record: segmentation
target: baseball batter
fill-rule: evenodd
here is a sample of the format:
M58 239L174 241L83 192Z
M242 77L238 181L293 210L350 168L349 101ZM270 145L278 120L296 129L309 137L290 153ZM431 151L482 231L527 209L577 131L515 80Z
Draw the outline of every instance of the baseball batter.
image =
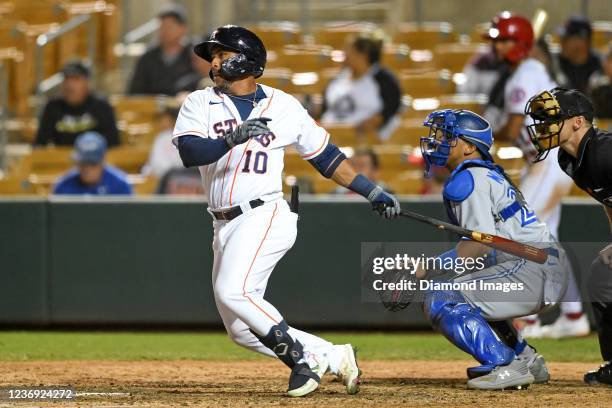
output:
M542 357L516 333L510 319L535 313L558 302L566 289L568 272L566 256L544 223L540 222L521 194L499 165L495 164L489 150L493 143L492 129L485 119L470 111L462 110L443 110L430 113L424 125L430 128L430 136L421 139L421 149L429 171L432 166L445 166L452 172L443 189L444 203L451 222L464 228L500 236L546 249L548 260L542 265L498 251L473 241L463 240L453 249L439 256L445 263L447 259L487 257L487 268L451 280L467 289L430 291L424 298L424 311L431 324L459 348L473 356L482 365L468 369L468 387L478 389L500 389L527 386L532 383L548 381L549 375ZM507 292L493 288L514 287L516 291ZM427 276L427 271L420 270L416 276ZM468 288L473 281L476 285Z
M500 78L505 84L496 88L504 92L500 99L491 95L492 100L502 100L502 106L489 105L486 110L484 116L493 126L496 139L514 142L522 150L525 163L522 173L520 187L525 198L531 205L540 220L546 224L553 235L557 238L561 212L561 199L570 192L572 180L563 173L553 156L541 162L533 163L537 153L532 144L526 127L534 121L524 113L526 102L533 95L556 86L545 65L529 55L535 39L531 23L524 17L504 12L494 18L487 36L493 43L497 58L507 64L510 74L507 78ZM526 317L522 335L530 338L579 336L588 334L590 330L587 318L583 312L580 294L573 273L569 277L568 289L560 306L562 312L560 318L552 326L541 326L539 318L535 315Z
M212 280L216 304L228 334L237 344L266 355L277 357L291 369L288 391L289 396L304 396L317 389L322 375L329 371L341 377L350 395L359 390L360 373L351 345L335 345L323 339L289 326L279 311L263 298L267 283L276 264L294 244L297 231L297 216L283 199L282 178L284 150L291 145L323 175L367 198L381 215L388 218L396 217L400 210L397 200L362 175L357 175L338 148L330 142L330 135L312 119L296 99L280 90L256 83L255 78L262 76L266 60L266 50L260 39L248 29L235 26L223 26L214 31L208 40L196 46L193 52L212 64L210 75L216 86L191 93L184 101L177 120L172 140L177 147L185 166L199 166L204 188L208 195L208 210L213 218L214 231Z

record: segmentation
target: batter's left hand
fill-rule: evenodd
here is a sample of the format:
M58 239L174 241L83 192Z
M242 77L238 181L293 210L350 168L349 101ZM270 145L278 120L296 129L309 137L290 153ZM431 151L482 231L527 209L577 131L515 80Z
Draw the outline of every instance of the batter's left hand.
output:
M605 264L612 268L612 244L610 244L607 246L599 252L599 257L602 261Z
M369 195L368 199L372 205L373 210L377 211L382 217L389 219L398 217L400 212L400 205L397 199L391 194L383 190L381 186L376 186Z

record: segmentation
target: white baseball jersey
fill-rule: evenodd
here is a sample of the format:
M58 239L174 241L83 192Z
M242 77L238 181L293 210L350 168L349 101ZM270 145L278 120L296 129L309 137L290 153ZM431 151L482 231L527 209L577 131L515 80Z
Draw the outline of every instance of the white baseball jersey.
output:
M573 180L562 171L558 163L557 156L559 147L551 150L545 160L532 164L524 169L524 173L521 182L520 188L527 202L529 202L541 221L546 223L549 229L554 236L558 238L558 230L560 222L561 212L561 207L560 203L544 214L543 211L548 204L549 199L557 187L562 188L567 194L570 190L573 184Z
M533 96L543 91L556 87L555 83L551 78L545 66L539 61L532 58L528 58L520 63L520 64L508 79L505 85L504 92L504 107L502 111L497 107L489 105L483 115L490 123L495 132L506 123L510 114L518 114L523 115L527 101ZM526 160L532 162L537 153L535 149L530 142L528 133L526 129L522 129L521 133L517 142L517 146L522 150ZM525 118L525 125L532 124L532 119L526 115Z
M324 150L329 141L329 135L324 128L320 127L295 98L280 90L259 84L267 97L259 101L248 118L265 117L272 119L267 124L271 132L249 140L245 143L234 147L216 162L199 167L205 192L208 196L209 210L215 210L234 206L259 198L265 201L271 201L282 197L282 174L284 163L284 151L287 146L294 146L304 159L313 159ZM172 139L176 145L178 136L193 135L205 138L218 138L233 130L242 123L241 116L230 98L210 87L192 93L187 97L182 106L176 123Z
M526 104L531 97L545 90L551 89L557 86L550 76L544 64L537 60L532 58L528 58L522 62L508 80L504 89L505 107L505 122L510 114L524 114ZM525 158L531 161L537 153L531 142L526 128L522 128L520 137L517 141L518 146L523 152ZM534 123L530 116L525 115L525 126Z

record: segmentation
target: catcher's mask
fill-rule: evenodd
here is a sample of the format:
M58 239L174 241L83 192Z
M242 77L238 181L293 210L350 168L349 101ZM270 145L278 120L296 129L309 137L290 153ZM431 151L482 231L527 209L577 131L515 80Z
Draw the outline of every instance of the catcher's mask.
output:
M429 176L432 167L442 167L446 166L451 149L457 145L458 137L462 139L476 147L485 160L493 161L489 151L493 142L492 131L490 126L486 120L473 112L466 110L456 110L446 109L433 112L425 119L424 126L429 127L429 136L420 138L420 147L425 163L425 175Z
M530 98L527 103L525 109L525 114L532 118L534 123L527 126L531 141L538 152L535 162L537 162L545 159L550 151L561 144L560 136L565 120L577 116L584 116L587 121L592 122L593 118L593 108L586 96L579 91L560 88L555 88L549 91L544 91Z

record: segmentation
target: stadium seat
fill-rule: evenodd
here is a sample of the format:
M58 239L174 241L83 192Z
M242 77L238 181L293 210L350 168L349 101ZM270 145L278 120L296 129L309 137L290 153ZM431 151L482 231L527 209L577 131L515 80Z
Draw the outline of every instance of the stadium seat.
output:
M69 18L85 14L91 14L95 20L96 30L96 62L106 69L116 68L117 64L117 58L113 50L114 46L119 40L120 29L119 12L117 6L109 1L93 0L72 0L61 4L68 14ZM74 56L86 57L88 54L88 26L81 26L74 33L65 39L70 41L63 45L64 52L71 52Z
M479 114L483 112L487 99L486 95L455 94L451 95L442 95L436 98L418 98L404 97L405 104L407 107L402 114L402 118L424 120L429 113L435 110L442 109L467 109Z
M605 49L611 45L612 41L612 21L594 21L592 24L593 31L592 38L592 43L594 48L601 49Z
M287 21L281 21L279 22L271 22L259 23L253 27L253 31L262 39L267 49L274 50L280 49L286 45L302 43L302 33L298 23Z
M291 70L287 68L269 68L271 69L266 69L264 73L261 77L257 79L257 82L276 88L280 89L288 93L293 93L295 92L292 80L292 76L293 74Z
M29 195L34 194L32 186L28 181L20 178L5 178L0 180L0 196L7 195Z
M446 70L435 71L415 74L415 73L400 71L397 76L403 93L408 94L416 98L433 97L446 94L453 94L455 91L455 85L452 80L451 72Z
M418 194L421 192L423 185L423 169L415 170L404 171L397 173L390 178L384 180L390 189L397 195Z
M387 144L396 145L402 145L419 146L421 137L427 136L428 132L426 128L423 125L424 118L418 119L403 119L398 127L386 142Z
M431 70L435 69L435 63L433 59L433 53L429 50L413 50L408 46L404 44L386 44L383 50L382 61L383 65L395 71L404 70Z
M441 43L454 42L457 40L457 34L453 32L453 25L447 22L424 22L422 23L410 22L399 24L396 32L393 36L393 43L399 43L406 44L414 49L432 49L437 45Z
M350 21L336 21L334 22L329 22L322 27L314 31L314 42L317 44L326 44L336 49L344 49L349 36L356 36L360 34L371 34L377 31L377 26L373 23Z
M612 131L612 119L601 119L597 118L596 120L595 118L595 125L596 127L605 131Z
M435 54L434 59L437 68L442 69L447 69L454 73L458 72L462 72L466 64L475 54L487 52L491 47L485 43L471 43L467 44L459 43L448 43L446 44L439 44L434 49Z
M337 58L332 58L333 52L332 47L325 45L289 45L284 47L276 53L273 59L271 54L267 65L272 68L277 68L282 67L287 68L294 72L318 72L323 69L335 66L339 66L341 60Z
M114 107L117 118L117 124L121 134L122 143L129 144L149 144L152 140L156 120L163 107L167 97L159 95L155 96L141 95L131 96L115 95L110 97L110 103Z
M120 147L109 149L106 157L106 161L111 164L130 174L136 174L140 173L149 156L149 147L144 147L135 146L133 147Z

